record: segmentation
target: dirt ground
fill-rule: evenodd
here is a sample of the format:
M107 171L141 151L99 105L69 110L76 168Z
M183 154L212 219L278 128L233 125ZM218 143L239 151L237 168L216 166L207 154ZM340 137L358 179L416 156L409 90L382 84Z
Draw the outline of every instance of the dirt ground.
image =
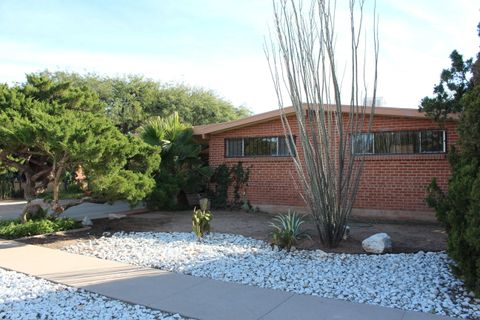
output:
M398 223L374 221L361 221L351 220L350 225L350 236L348 240L342 242L339 247L332 249L325 248L320 244L318 236L312 222L307 220L304 225L306 230L311 234L313 240L304 240L297 247L305 249L321 249L328 252L363 253L361 241L371 235L380 232L386 232L391 236L393 244L393 252L441 251L446 249L446 234L441 226L432 224L409 223L405 222ZM79 241L98 238L105 232L113 232L122 231L129 232L134 231L191 232L191 211L176 211L174 212L154 212L134 215L118 220L99 219L94 221L94 225L91 230L59 236L46 236L39 238L32 238L21 241L28 243L42 245L52 248L60 248ZM241 211L215 211L212 223L212 232L218 232L238 234L268 241L271 230L270 223L274 215L263 213L248 213Z

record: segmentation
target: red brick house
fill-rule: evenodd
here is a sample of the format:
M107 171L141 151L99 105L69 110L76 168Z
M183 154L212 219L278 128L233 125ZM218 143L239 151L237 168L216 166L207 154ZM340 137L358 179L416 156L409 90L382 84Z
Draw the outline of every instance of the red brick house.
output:
M457 120L453 119L447 121L442 127L415 109L376 107L372 130L370 134L360 134L361 139L369 142L362 144L361 150L352 151L365 157L365 163L353 214L381 218L430 220L435 218L433 212L425 203L426 188L434 176L442 188L446 188L450 172L446 155L448 150L456 141L458 137L456 131ZM253 206L259 206L262 210L277 212L292 208L299 210L305 206L295 184L296 175L295 169L287 149L279 109L242 119L228 122L194 127L194 135L208 143L209 164L214 167L224 163L232 165L241 161L244 165L251 166L251 173L246 195ZM294 137L299 135L294 111L292 107L284 109Z

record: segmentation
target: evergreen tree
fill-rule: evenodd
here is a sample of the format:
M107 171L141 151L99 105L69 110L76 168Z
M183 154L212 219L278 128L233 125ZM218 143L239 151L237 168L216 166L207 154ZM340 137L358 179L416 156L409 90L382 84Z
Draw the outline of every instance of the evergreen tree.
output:
M27 83L12 87L4 85L0 86L0 162L3 166L15 168L25 177L25 197L29 202L51 182L53 189L52 209L59 214L66 208L59 203L59 188L65 171L74 171L81 167L86 175L91 190L97 195L109 200L121 198L134 202L145 198L152 189L155 183L151 176L152 172L160 164L159 149L148 145L138 138L122 134L105 115L97 95L85 86L75 85L68 81L57 81L44 74L32 74L27 76Z
M448 253L455 261L454 270L464 281L466 286L480 296L480 75L478 71L480 66L480 51L475 64L471 65L471 59L461 65L457 54L452 59L452 68L456 64L462 75L474 73L472 78L463 78L458 82L458 72L451 72L444 80L442 72L442 82L447 83L460 83L460 85L451 87L454 94L449 97L445 96L438 99L431 99L431 110L442 115L439 119L445 119L450 112L461 112L458 128L459 140L458 150L453 148L449 155L449 160L452 171L452 175L449 181L447 194L443 193L434 180L430 186L427 201L436 211L438 219L444 224L448 233ZM480 23L478 29L480 37Z

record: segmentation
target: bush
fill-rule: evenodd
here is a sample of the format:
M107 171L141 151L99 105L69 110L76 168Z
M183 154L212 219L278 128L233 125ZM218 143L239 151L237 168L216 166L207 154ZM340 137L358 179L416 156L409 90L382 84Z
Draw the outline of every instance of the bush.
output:
M448 193L443 193L434 180L428 189L429 193L427 203L436 210L438 220L445 225L448 236L448 254L456 262L453 268L456 274L463 279L466 287L480 297L480 133L480 84L471 92L464 96L463 101L465 109L462 115L459 125L460 149L458 153L453 147L448 159L453 173L448 184Z
M70 218L51 220L53 219L44 218L43 219L33 220L29 220L25 223L22 224L19 220L15 220L5 221L0 222L0 237L7 239L14 239L22 237L68 230L76 228L79 226L79 223L74 220Z
M242 162L238 162L238 163L230 167L226 164L220 165L213 170L210 181L210 186L214 188L209 189L209 195L212 200L212 207L218 209L223 209L228 207L232 209L243 209L247 211L251 211L251 206L246 195L245 189L248 185L251 167L244 167ZM232 200L229 202L230 187L233 187Z
M196 209L195 207L192 217L192 229L195 234L200 241L204 236L204 235L209 233L210 231L210 222L213 218L213 217L212 213L208 210L206 205L201 208L202 209Z
M301 239L310 238L308 234L300 230L301 225L304 223L303 219L295 212L289 212L284 215L279 215L273 219L275 220L270 224L274 229L272 233L272 241L271 243L272 247L275 245L282 249L287 249L285 250L290 251L293 246Z

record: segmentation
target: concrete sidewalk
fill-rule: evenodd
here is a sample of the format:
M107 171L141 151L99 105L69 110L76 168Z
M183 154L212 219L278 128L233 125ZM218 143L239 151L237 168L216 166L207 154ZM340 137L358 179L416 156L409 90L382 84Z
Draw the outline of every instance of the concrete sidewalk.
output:
M167 272L156 269L138 267L126 264L73 254L62 251L10 241L0 241L0 267L28 274L71 286L81 288L113 298L198 319L275 319L280 319L365 320L387 319L392 320L427 320L454 319L428 314L323 298L237 284Z
M91 219L107 218L110 213L123 213L135 211L140 211L145 209L144 205L140 204L132 208L127 201L117 201L112 204L84 203L66 210L62 217L68 217L80 221L86 216L87 216ZM5 220L18 219L27 201L0 201L0 220ZM62 200L62 202L67 202L67 200Z

